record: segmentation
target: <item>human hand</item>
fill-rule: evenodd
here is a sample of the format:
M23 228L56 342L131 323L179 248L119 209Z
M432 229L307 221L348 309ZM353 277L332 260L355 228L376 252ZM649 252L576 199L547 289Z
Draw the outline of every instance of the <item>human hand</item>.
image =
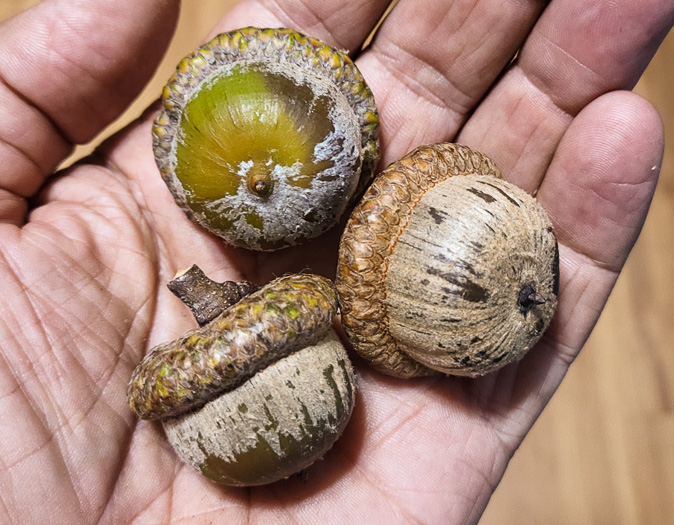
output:
M157 174L151 151L150 128L154 111L102 146L94 157L57 176L49 176L74 143L87 141L122 110L147 80L166 45L178 11L176 0L51 1L0 27L0 100L4 109L0 124L0 265L4 295L0 311L1 347L0 376L0 522L30 523L263 521L342 522L355 515L363 522L465 523L477 521L514 451L558 385L594 325L643 222L657 177L664 142L659 117L649 104L625 90L632 87L673 22L674 6L664 0L585 4L572 0L552 0L541 16L542 2L401 0L357 63L377 98L382 124L382 167L420 144L449 140L464 143L493 157L508 179L536 194L551 216L560 241L561 283L558 313L544 339L519 363L477 380L442 377L403 381L389 378L360 366L357 408L344 436L304 482L298 478L255 489L226 489L212 484L178 461L157 424L137 421L128 409L125 390L132 368L152 345L171 339L193 325L188 312L163 286L178 269L198 262L216 280L247 278L262 283L275 274L308 267L328 275L335 267L334 232L304 247L262 255L231 249L187 221ZM218 32L248 25L292 27L342 48L357 49L388 2L341 0L308 4L290 0L260 4L244 0L216 27ZM521 44L518 60L500 75Z

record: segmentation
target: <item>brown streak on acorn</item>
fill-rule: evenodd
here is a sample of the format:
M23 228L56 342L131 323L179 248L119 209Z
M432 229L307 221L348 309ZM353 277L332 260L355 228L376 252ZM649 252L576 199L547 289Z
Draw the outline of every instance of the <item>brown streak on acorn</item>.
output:
M486 302L489 298L490 294L487 290L459 274L448 272L443 272L434 268L428 268L427 273L431 275L437 276L461 289L460 296L467 301L471 302L480 303ZM452 294L456 294L456 292L450 289L446 289L442 289Z
M486 182L480 182L485 185L493 188L503 195L506 198L516 207L520 207L520 203L519 203L510 196L502 189L492 184L490 184Z
M431 216L437 225L441 224L444 221L447 214L433 207L430 207L429 212Z
M487 194L480 191L475 188L469 188L467 191L475 195L483 200L488 203L492 203L493 202L497 200L492 196Z
M558 245L555 245L555 251L552 266L552 272L554 276L552 293L556 297L558 297L559 293L560 280L559 261L559 249ZM549 231L552 233L552 230Z

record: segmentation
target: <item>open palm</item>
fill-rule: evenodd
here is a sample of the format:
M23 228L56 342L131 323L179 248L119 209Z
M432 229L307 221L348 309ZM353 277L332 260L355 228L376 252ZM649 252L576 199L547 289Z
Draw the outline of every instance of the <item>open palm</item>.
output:
M468 523L478 520L509 459L548 400L591 331L643 223L656 183L664 144L659 116L649 104L625 90L632 87L672 24L674 5L666 0L591 2L568 0L504 2L500 0L401 0L357 62L374 93L381 113L383 165L421 144L449 140L464 143L491 156L510 180L536 194L550 214L560 240L561 280L559 310L548 333L522 362L477 380L439 377L404 381L383 377L359 363L359 394L352 422L334 449L306 475L256 489L227 489L212 484L181 463L164 440L160 425L134 419L124 396L131 370L149 348L194 326L189 313L163 286L178 269L196 263L217 280L247 278L262 284L276 274L308 268L327 275L334 271L336 231L302 248L262 255L231 249L190 223L176 206L153 164L150 131L154 110L98 149L97 154L63 173L51 174L75 142L85 142L122 111L151 75L166 46L177 15L178 0L46 0L43 4L0 26L0 283L0 523L13 523L308 522L345 522L348 515L370 522ZM215 28L220 31L248 25L292 27L343 49L357 50L388 4L388 0L335 0L328 2L244 0Z

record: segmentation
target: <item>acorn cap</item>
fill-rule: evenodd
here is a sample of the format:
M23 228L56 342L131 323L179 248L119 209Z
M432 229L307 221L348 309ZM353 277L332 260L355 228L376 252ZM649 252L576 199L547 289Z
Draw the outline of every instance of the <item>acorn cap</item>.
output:
M334 50L324 43L291 30L245 28L218 36L181 61L175 73L164 88L162 98L164 109L157 117L153 129L154 154L162 176L176 201L192 220L234 245L259 250L272 250L296 244L319 235L334 225L347 207L364 189L370 181L379 156L378 129L379 120L372 94L359 71L345 52Z
M223 393L234 389L265 367L285 356L319 340L328 332L337 309L337 298L332 282L321 276L309 274L295 274L278 278L229 307L213 320L187 333L173 341L155 346L134 369L127 392L130 408L142 419L157 419L171 417L198 408Z

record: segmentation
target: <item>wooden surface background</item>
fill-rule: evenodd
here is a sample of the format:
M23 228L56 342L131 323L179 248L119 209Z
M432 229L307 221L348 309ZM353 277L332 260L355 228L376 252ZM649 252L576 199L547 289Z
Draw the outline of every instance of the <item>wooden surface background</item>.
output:
M558 524L664 525L674 522L674 150L668 142L660 182L644 230L593 334L557 393L516 454L481 520L481 525ZM157 95L179 59L197 45L215 21L229 9L235 0L201 0L184 2L179 28L165 60L152 83L123 117L108 130L108 134L133 118ZM635 90L660 109L668 138L674 130L674 34L670 34ZM36 4L39 0L0 0L0 21ZM89 150L88 146L78 149L78 155Z

